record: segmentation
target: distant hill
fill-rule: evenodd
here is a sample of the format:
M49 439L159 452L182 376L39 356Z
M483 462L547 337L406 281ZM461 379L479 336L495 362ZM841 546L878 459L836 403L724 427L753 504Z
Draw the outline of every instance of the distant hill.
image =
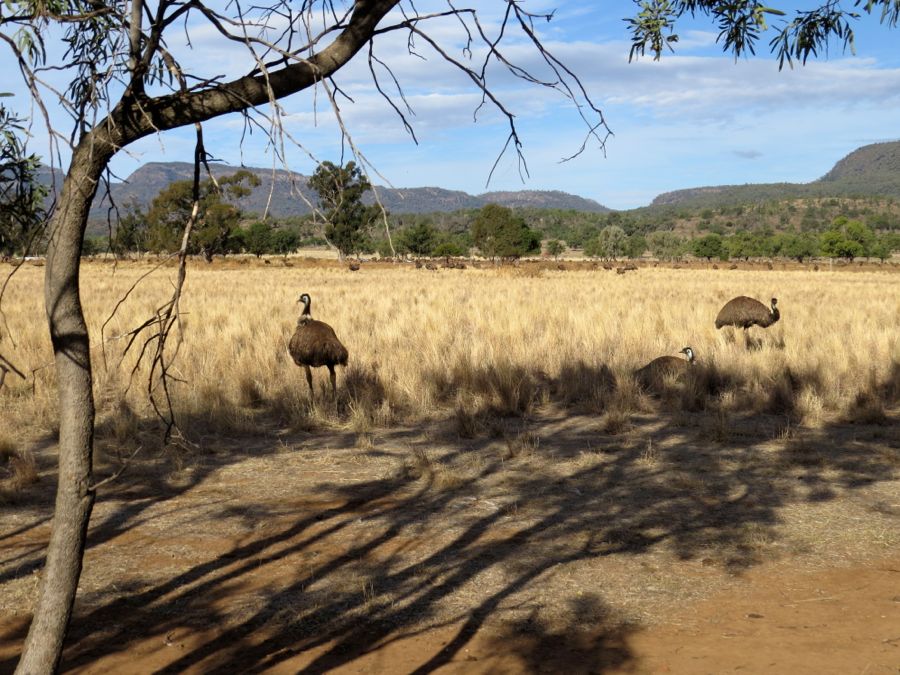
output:
M710 186L685 189L659 194L648 207L642 207L635 212L669 212L673 209L704 209L789 200L840 197L890 197L900 200L900 141L873 144L861 147L840 160L822 178L806 184L780 183ZM438 187L392 188L377 186L377 191L385 207L394 214L450 212L479 208L491 202L513 208L546 209L592 213L605 213L611 210L595 201L560 191L496 191L475 195ZM280 170L248 168L260 178L261 185L240 202L246 212L262 214L269 203L269 214L279 217L303 215L310 212L309 203L315 202L316 194L308 187L306 175ZM112 196L120 208L132 202L145 209L160 191L173 181L191 179L194 165L183 162L154 162L143 165L124 181L111 186ZM95 230L106 217L109 203L100 193L91 213ZM231 174L239 168L222 164L211 164L212 172L218 176ZM49 170L43 170L42 181L49 183L51 179ZM61 177L57 173L57 185L61 185ZM370 204L374 199L370 193L367 197Z
M611 210L593 200L559 191L539 191L533 190L492 192L476 195L436 187L390 188L376 185L379 197L386 208L393 213L414 213L447 212L479 208L488 203L496 203L509 207L524 207L564 209L601 213ZM306 176L281 170L245 167L259 177L261 184L239 202L244 211L262 214L269 203L269 214L278 217L303 215L311 212L309 204L315 203L316 195L308 186ZM120 209L132 202L145 210L159 192L173 181L190 180L193 176L193 164L184 162L153 162L143 165L122 182L110 185L113 199ZM91 220L105 220L110 201L99 192L91 211ZM240 168L222 164L211 164L210 168L216 177L232 174ZM51 179L49 169L42 173L42 180L48 184ZM373 204L374 196L369 192L364 200ZM57 173L57 185L61 185L61 178Z
M654 199L650 206L682 206L692 208L711 207L776 200L824 197L857 197L876 196L900 198L900 141L864 145L836 163L834 167L819 180L803 184L784 183L732 185L692 188L663 193Z

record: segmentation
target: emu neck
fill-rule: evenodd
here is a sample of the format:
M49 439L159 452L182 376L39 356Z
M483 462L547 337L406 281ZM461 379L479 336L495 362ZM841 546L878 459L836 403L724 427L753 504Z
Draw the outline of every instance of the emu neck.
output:
M311 313L311 302L308 298L304 304L303 310L298 320L298 324L305 323L312 320Z

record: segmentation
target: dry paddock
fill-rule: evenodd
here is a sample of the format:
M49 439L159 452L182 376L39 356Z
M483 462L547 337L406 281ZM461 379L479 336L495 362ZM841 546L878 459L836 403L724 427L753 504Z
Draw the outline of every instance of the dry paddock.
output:
M92 672L274 671L487 672L720 672L740 667L755 672L895 672L900 662L900 558L899 278L892 268L689 269L643 268L627 273L556 265L425 270L406 265L364 265L356 273L334 263L274 260L190 265L173 403L183 434L165 445L147 402L146 369L139 365L129 388L133 351L122 358L123 335L165 301L174 271L166 267L144 279L101 332L114 304L150 266L148 262L86 265L84 302L95 340L98 476L109 475L140 447L124 474L99 494L64 670ZM33 308L43 269L25 265L6 290L3 351L29 378L7 380L0 401L0 672L11 669L29 617L50 525L55 460L53 380L46 334ZM331 323L352 354L335 402L327 398L321 373L315 398L285 351L303 291L312 294L314 316ZM737 294L779 298L782 321L745 339L711 326L718 306ZM649 393L637 387L629 373L650 359L690 344L698 354L698 373Z

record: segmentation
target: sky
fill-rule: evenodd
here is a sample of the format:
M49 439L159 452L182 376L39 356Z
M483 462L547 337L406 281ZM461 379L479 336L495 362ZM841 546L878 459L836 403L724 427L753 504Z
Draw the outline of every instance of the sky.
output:
M702 17L679 24L680 42L658 62L647 58L628 63L629 40L624 18L636 13L631 0L527 0L523 5L533 12L554 11L553 20L536 24L545 46L578 77L613 131L603 148L593 139L575 159L560 161L578 151L585 139L585 126L572 102L555 92L513 77L500 67L489 70L489 86L514 115L529 173L523 177L514 153L506 152L490 175L506 140L509 123L489 105L479 109L480 96L469 80L419 40L411 57L405 36L388 35L376 42L375 54L391 67L413 112L406 115L419 143L413 141L396 113L374 88L366 59L359 56L335 76L341 119L356 147L370 164L371 181L400 188L432 186L478 194L491 190L560 190L589 198L616 210L648 205L660 192L707 185L813 181L827 172L837 160L864 144L900 139L900 30L890 30L868 16L858 22L855 54L834 43L826 57L780 71L763 36L756 56L735 60L715 44L716 27ZM320 88L281 100L286 139L283 159L275 159L264 133L245 134L244 118L233 114L204 123L206 148L217 158L235 166L276 166L310 174L318 161L351 158L324 91ZM249 69L246 54L223 42L209 26L192 25L170 36L169 46L189 71L232 78ZM121 178L150 161L192 161L194 131L189 127L140 140L113 158L112 169ZM511 33L500 46L510 60L545 76L536 53L522 36ZM428 29L455 59L465 60L458 22L434 20ZM24 116L30 114L27 93L10 77L0 87L15 94L3 102ZM496 31L498 2L478 2L486 31ZM47 134L37 122L29 150L46 155ZM66 125L49 91L44 97L54 123ZM0 50L1 72L16 72L11 53ZM437 1L415 3L420 12L448 6ZM788 5L772 2L783 9L812 7L806 0ZM384 90L396 91L382 71Z

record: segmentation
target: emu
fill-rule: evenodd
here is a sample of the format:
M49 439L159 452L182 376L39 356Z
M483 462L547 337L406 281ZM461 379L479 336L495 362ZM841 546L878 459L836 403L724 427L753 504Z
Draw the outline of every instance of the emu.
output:
M777 307L777 298L771 298L771 310L757 300L744 296L740 296L731 300L723 306L716 318L715 325L718 330L727 325L743 328L746 332L749 327L755 325L765 328L772 325L780 319L780 313Z
M693 349L687 345L678 353L685 354L686 360L672 355L665 355L656 358L641 368L634 371L634 376L640 384L647 388L659 387L667 376L681 378L688 372L695 359Z
M347 366L348 351L340 341L330 325L313 319L310 312L312 298L306 293L302 293L298 299L304 306L288 348L291 356L296 365L304 367L311 397L313 393L312 374L311 368L326 366L329 370L333 396L336 396L336 382L335 365Z

